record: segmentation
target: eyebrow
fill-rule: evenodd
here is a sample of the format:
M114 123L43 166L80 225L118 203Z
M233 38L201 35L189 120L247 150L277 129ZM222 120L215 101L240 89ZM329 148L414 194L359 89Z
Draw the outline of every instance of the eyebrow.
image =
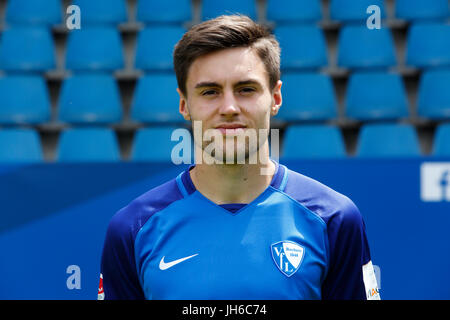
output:
M197 84L196 83L195 89L197 89L207 87L222 87L221 85L215 82L211 82L205 81L206 82L201 82ZM260 82L258 80L252 79L248 79L244 80L237 82L234 86L248 85L251 84L261 86Z

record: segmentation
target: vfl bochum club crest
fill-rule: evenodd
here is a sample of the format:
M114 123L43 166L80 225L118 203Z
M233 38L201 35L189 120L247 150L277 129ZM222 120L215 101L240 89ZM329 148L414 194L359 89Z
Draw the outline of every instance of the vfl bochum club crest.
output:
M271 245L271 249L272 257L276 265L281 272L288 277L292 276L299 268L303 259L304 255L304 248L298 244L294 242L290 241L280 241Z

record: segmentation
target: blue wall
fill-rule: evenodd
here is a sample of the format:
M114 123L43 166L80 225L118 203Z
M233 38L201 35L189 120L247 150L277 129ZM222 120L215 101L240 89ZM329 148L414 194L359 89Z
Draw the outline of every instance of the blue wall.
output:
M176 176L187 165L118 163L114 164L52 164L0 166L0 200L1 206L0 221L0 299L96 299L101 252L107 224L112 215L131 200L153 187ZM312 177L349 196L359 208L366 222L373 263L380 267L381 298L386 299L450 299L450 242L448 232L450 225L450 202L422 202L420 198L420 164L431 159L415 159L384 160L356 159L300 161L281 161L291 169ZM79 266L81 289L68 289L67 280L72 283L72 272L66 272L70 265Z

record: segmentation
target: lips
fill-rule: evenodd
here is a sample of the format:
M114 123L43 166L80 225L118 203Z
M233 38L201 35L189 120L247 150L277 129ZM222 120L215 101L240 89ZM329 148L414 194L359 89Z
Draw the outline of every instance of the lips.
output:
M219 130L223 135L228 134L236 134L243 131L246 127L245 125L239 124L225 124L217 126L216 127L215 129Z

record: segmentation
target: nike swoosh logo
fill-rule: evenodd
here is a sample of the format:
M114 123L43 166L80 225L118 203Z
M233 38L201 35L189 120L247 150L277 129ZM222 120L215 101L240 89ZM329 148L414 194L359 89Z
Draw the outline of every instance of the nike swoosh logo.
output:
M166 263L164 260L165 256L163 256L159 264L160 271L161 270L165 270L170 268L184 261L194 257L198 255L199 254L195 254L190 256L175 260L171 262Z

